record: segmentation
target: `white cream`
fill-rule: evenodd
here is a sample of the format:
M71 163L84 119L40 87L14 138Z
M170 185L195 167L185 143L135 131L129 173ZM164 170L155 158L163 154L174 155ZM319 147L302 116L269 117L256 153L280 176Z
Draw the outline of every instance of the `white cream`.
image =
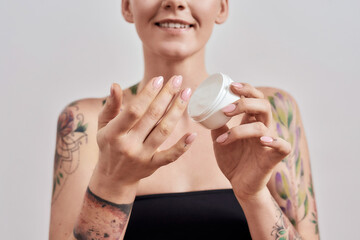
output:
M201 83L193 93L188 105L188 114L194 121L198 122L208 129L216 129L221 127L227 123L231 119L227 116L220 110L224 107L240 99L240 97L231 92L230 85L233 81L231 78L224 74L220 73L217 73L212 75Z

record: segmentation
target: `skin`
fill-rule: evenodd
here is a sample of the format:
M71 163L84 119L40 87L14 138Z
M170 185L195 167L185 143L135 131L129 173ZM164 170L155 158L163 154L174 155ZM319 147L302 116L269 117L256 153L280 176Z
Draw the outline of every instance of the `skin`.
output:
M253 239L319 239L315 230L316 214L316 205L311 180L311 173L307 145L299 112L296 103L289 94L283 93L284 97L290 99L294 122L298 122L298 128L301 133L296 146L284 136L294 135L293 128L288 128L286 133L280 134L276 127L278 118L273 117L273 105L268 97L274 97L279 90L271 88L256 88L247 83L242 83L242 87L232 85L231 90L242 98L234 106L232 111L226 111L226 115L233 117L225 127L211 131L207 130L190 120L185 110L191 93L208 75L205 66L205 46L215 24L221 24L226 20L228 13L228 2L224 0L200 0L194 1L122 0L122 13L126 21L134 24L143 43L145 70L143 80L135 87L123 90L118 84L113 84L104 105L104 99L86 99L78 102L78 107L89 123L87 131L89 142L78 150L81 158L78 168L68 179L58 199L53 203L50 228L50 239L75 239L73 232L78 239L91 239L89 234L95 233L96 239L123 239L130 214L129 211L136 195L169 192L176 192L225 188L233 188L236 197L244 210ZM155 23L168 18L185 20L194 26L186 32L181 34L162 30ZM311 186L312 190L307 192L308 202L305 208L305 201L298 201L297 196L304 196L299 186ZM301 163L291 154L297 148L301 154ZM279 174L282 179L289 179L288 184L279 184ZM102 223L93 222L94 213ZM265 137L273 141L262 141L259 137ZM286 111L286 107L280 105L276 108ZM302 166L298 176L296 166ZM110 202L112 207L101 207ZM114 226L113 219L120 224ZM86 193L87 186L92 194ZM284 192L291 192L285 198ZM196 172L192 169L203 169Z
M84 124L85 119L83 114L79 112L77 102L73 102L63 110L59 116L58 121L57 133L56 146L54 161L54 172L53 189L52 196L53 200L52 203L55 202L67 180L68 176L75 172L79 165L80 158L79 149L84 142L87 143L87 129L88 123Z

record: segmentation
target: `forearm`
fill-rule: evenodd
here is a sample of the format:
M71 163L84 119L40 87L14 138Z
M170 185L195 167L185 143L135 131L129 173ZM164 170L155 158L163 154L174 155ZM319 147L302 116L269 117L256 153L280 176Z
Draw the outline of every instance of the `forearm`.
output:
M246 217L252 238L252 239L257 240L265 240L269 239L274 240L274 239L278 240L282 239L295 240L303 239L287 218L271 195L267 187L259 196L246 199L247 200L241 199L237 196L236 196L239 202L242 207Z
M84 199L83 205L79 216L74 228L73 235L74 235L72 239L107 239L105 238L114 239L120 239L124 234L125 230L130 214L132 208L133 202L129 203L119 204L110 202L101 198L97 196L88 188L86 193Z
M136 194L138 183L128 184L118 182L114 182L104 176L100 176L96 170L91 179L85 195L81 210L73 230L73 238L82 240L93 239L122 239L124 236Z

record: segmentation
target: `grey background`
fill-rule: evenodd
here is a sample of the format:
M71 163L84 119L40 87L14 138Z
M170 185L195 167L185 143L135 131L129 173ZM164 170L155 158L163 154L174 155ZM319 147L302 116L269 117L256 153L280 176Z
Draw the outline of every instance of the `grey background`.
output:
M0 176L0 232L3 239L47 239L49 222L53 163L57 117L64 106L74 100L87 97L101 97L107 95L111 82L118 82L125 88L141 79L143 70L141 47L133 26L123 20L120 13L120 1L78 0L48 1L0 0L0 105L1 109L0 140L1 159ZM359 178L359 126L360 118L358 100L360 70L359 66L360 20L360 2L355 0L320 0L286 1L230 0L230 18L224 25L217 26L208 46L207 63L209 72L223 71L237 81L248 82L256 86L271 86L281 88L291 93L300 105L311 155L313 178L319 214L320 232L323 239L357 239L360 211Z

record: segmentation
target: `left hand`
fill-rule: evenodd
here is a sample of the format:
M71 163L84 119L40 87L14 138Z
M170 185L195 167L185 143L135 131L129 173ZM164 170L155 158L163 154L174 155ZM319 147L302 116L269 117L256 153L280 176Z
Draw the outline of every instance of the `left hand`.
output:
M241 124L230 129L226 125L218 129L212 130L212 134L215 156L220 169L230 182L237 197L244 200L254 197L267 187L266 185L270 179L273 170L277 163L286 157L291 152L291 145L286 141L271 135L270 127L272 122L271 106L268 100L264 99L264 94L249 84L242 84L236 83L231 86L232 92L242 98L222 110L227 111L224 115L233 116L243 114Z

